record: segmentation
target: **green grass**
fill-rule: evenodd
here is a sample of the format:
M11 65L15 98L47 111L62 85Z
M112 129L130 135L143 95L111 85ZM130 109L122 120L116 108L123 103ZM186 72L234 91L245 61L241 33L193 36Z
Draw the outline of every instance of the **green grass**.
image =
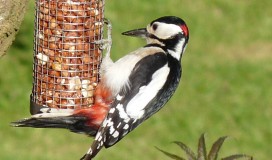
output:
M272 45L272 14L271 9L272 1L268 0L258 1L225 1L221 0L217 1L206 0L202 1L176 0L141 0L135 1L121 0L117 1L106 1L106 10L105 15L113 22L113 45L112 56L116 59L144 44L143 40L121 36L120 32L140 27L144 27L152 20L163 15L175 15L183 18L188 24L190 31L190 41L182 62L183 68L183 74L182 81L175 95L161 111L130 134L112 148L102 150L96 159L121 159L139 160L169 159L153 147L156 146L176 154L180 149L169 142L176 141L182 141L194 149L198 138L202 133L206 133L208 147L212 143L208 141L227 135L231 137L225 144L220 154L223 157L231 154L240 153L251 155L256 159L264 160L272 157L271 149L272 135L272 89L271 85L272 77L271 55ZM32 55L34 10L33 9L34 3L30 2L27 14L15 41L7 54L0 61L0 135L1 139L0 148L0 159L9 160L19 159L24 160L40 160L57 159L74 160L82 156L88 148L93 139L81 135L77 135L64 130L35 129L13 128L9 126L9 122L29 116L29 97L32 85Z

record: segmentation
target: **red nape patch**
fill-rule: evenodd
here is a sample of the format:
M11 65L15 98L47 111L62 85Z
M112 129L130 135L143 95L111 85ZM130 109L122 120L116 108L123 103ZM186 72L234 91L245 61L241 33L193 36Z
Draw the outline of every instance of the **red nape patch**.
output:
M186 37L188 37L189 31L187 26L185 25L181 25L180 27L183 31Z

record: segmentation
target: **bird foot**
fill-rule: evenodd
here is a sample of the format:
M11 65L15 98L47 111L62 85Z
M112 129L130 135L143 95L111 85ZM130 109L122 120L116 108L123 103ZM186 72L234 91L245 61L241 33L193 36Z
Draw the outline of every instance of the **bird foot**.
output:
M109 20L105 18L104 17L104 22L107 26L107 38L105 39L103 39L92 42L93 43L100 46L98 47L102 50L106 50L106 51L105 55L109 57L110 57L110 53L112 44L112 26L110 20Z

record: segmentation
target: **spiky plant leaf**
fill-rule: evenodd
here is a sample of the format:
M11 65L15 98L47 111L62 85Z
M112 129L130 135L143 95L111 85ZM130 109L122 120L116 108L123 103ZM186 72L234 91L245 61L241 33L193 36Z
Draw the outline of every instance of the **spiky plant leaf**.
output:
M207 157L207 154L205 140L204 134L202 134L199 139L198 146L198 153L196 158L196 155L188 146L181 142L177 141L173 142L176 144L180 146L183 151L185 151L188 158L188 160L217 160L219 151L223 144L227 136L221 137L216 141L214 142L208 155ZM220 160L234 160L244 158L247 160L253 160L253 157L247 155L241 154L234 154L236 155L231 155ZM178 156L162 150L156 147L158 150L162 152L169 157L176 160L184 160L186 159Z
M253 157L247 155L241 154L235 154L237 155L232 155L221 159L224 160L234 160L243 158L249 160L253 160Z
M218 154L220 149L224 142L224 140L228 137L226 136L222 137L221 137L214 143L213 143L212 147L208 155L208 160L217 160Z
M188 160L197 160L197 158L193 151L186 145L184 143L176 141L173 142L178 145L183 149L181 150L184 150L188 158Z
M197 160L207 160L207 156L206 147L204 134L203 133L199 139L198 148L198 153Z
M154 147L163 153L167 156L175 160L185 160L185 158L180 157L171 153L164 151L156 147Z

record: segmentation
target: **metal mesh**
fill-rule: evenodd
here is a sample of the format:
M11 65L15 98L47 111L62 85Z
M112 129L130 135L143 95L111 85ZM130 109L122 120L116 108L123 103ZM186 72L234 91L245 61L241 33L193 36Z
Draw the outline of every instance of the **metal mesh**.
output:
M36 0L34 51L33 76L33 87L31 97L31 113L36 114L41 107L45 107L67 109L73 109L89 107L93 104L93 92L98 80L98 69L101 58L101 51L98 46L93 44L94 41L102 39L104 8L104 0Z

